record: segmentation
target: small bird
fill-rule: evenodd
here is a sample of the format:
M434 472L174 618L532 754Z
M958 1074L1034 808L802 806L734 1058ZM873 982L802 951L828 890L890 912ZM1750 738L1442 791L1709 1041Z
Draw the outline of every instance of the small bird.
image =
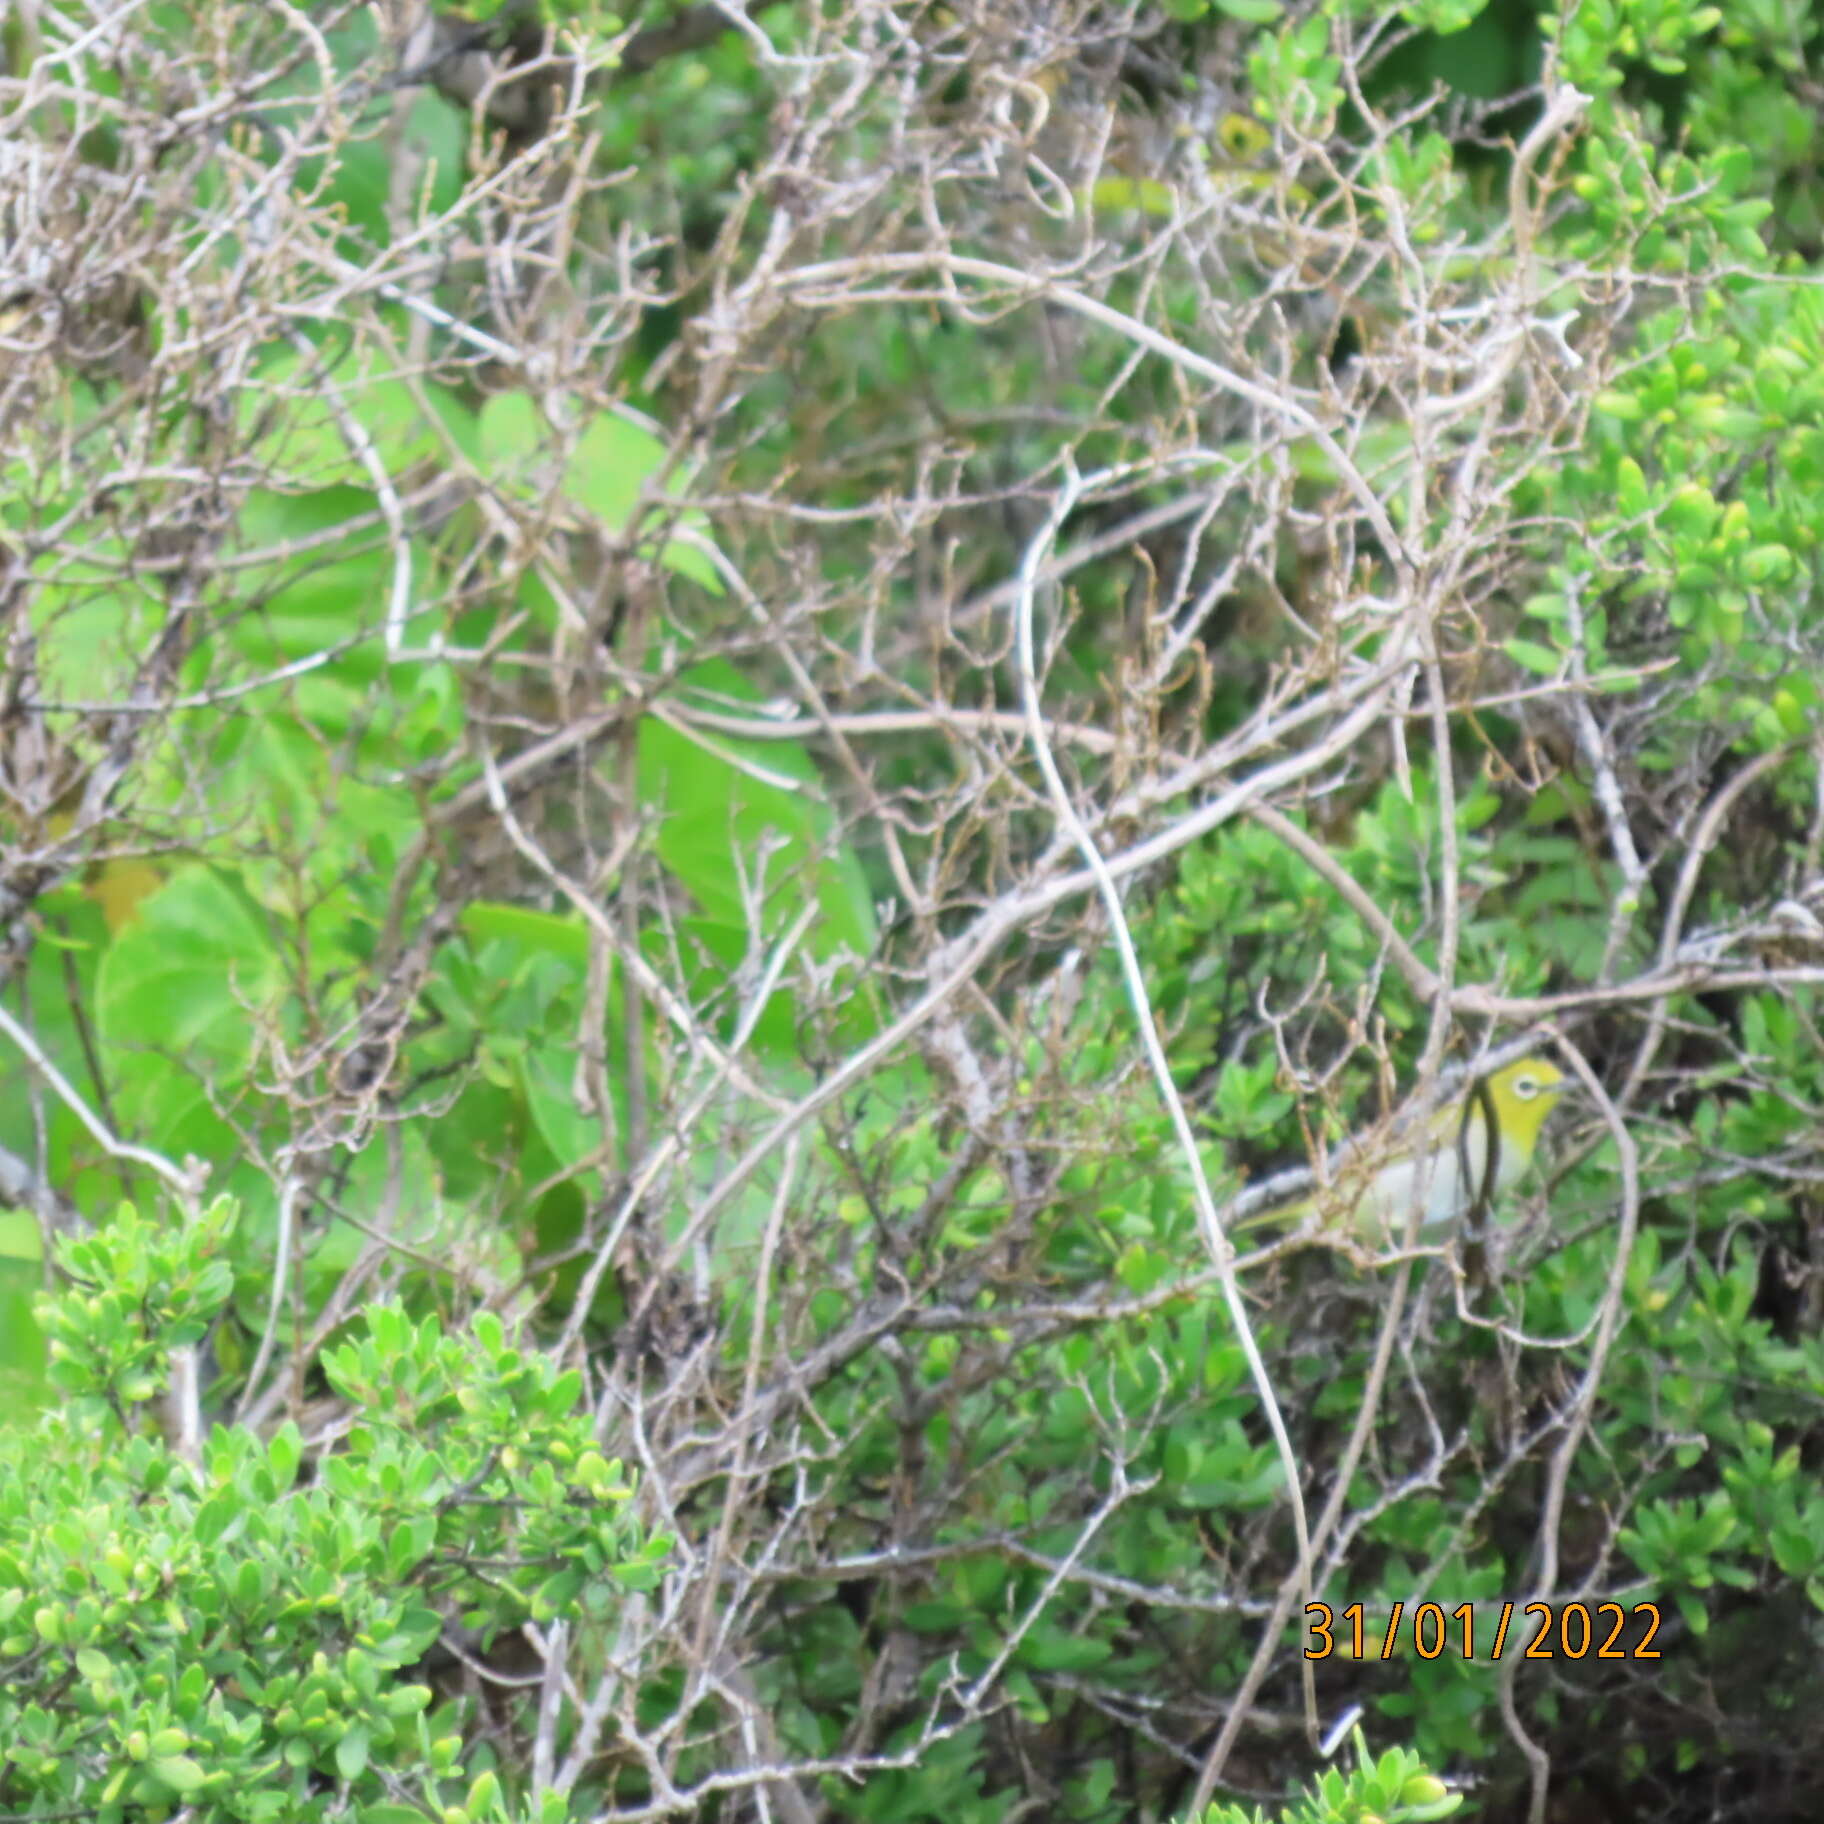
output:
M1415 1200L1421 1209L1417 1240L1430 1245L1442 1240L1462 1219L1518 1181L1532 1160L1541 1128L1566 1089L1562 1071L1546 1060L1521 1059L1476 1082L1462 1098L1436 1111L1428 1121L1429 1146L1389 1158L1378 1148L1342 1160L1331 1183L1315 1195L1240 1221L1232 1233L1264 1225L1301 1222L1315 1210L1326 1218L1325 1227L1345 1228L1359 1241L1374 1248L1403 1243ZM1489 1120L1492 1113L1495 1141L1491 1170Z

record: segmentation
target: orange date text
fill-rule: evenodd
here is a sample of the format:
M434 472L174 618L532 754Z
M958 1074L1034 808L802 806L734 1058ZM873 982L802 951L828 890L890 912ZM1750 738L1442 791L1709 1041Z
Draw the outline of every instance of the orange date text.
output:
M1305 1660L1335 1657L1389 1660L1407 1653L1428 1661L1446 1657L1499 1660L1507 1653L1530 1659L1656 1660L1662 1656L1653 1643L1661 1624L1658 1605L1646 1601L1627 1606L1614 1602L1463 1603L1449 1609L1436 1602L1391 1603L1384 1612L1355 1602L1339 1610L1321 1601L1306 1604Z

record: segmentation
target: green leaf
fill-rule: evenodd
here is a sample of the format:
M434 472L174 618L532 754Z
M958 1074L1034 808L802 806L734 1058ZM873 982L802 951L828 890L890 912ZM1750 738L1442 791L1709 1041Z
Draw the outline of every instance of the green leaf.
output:
M770 932L780 930L807 892L815 898L821 916L807 941L813 953L824 957L845 946L860 955L870 952L877 936L871 897L859 864L837 831L815 764L798 743L743 740L718 733L700 743L653 716L640 725L638 760L642 796L660 818L657 845L660 856L709 917L733 933L746 933L748 919L736 859L752 873L758 859L765 856L763 878L775 911L767 920ZM679 681L681 689L739 703L757 696L728 662L717 660L695 668Z
M561 1169L573 1168L592 1155L599 1155L605 1137L601 1117L584 1112L577 1104L573 1088L576 1062L574 1054L548 1046L528 1047L520 1058L522 1086L538 1130Z
M35 1300L43 1285L41 1264L0 1256L0 1433L11 1427L31 1424L46 1393L46 1345L34 1313Z
M1644 514L1648 504L1646 480L1640 464L1631 457L1623 457L1617 466L1616 494L1617 504L1622 512L1632 517Z
M117 538L102 538L71 552L48 553L33 567L38 586L31 595L32 623L38 639L37 674L42 694L51 699L106 701L122 695L130 682L134 658L162 611L156 596L135 585L127 542Z
M206 1782L207 1775L203 1767L194 1759L185 1755L173 1755L153 1759L148 1766L153 1777L170 1792L182 1796L198 1791Z
M240 424L253 458L269 473L284 480L286 493L351 485L372 496L375 464L391 480L418 463L450 464L452 451L472 462L480 462L484 439L474 414L453 392L430 381L399 378L383 350L374 342L341 349L284 342L273 345L239 393Z
M295 1481L302 1454L302 1439L295 1422L288 1420L272 1435L267 1444L267 1454L276 1482L281 1489L289 1489Z
M270 1013L284 985L279 959L247 903L225 878L204 865L185 867L141 906L139 918L118 936L101 963L97 981L97 1020L105 1051L117 1060L119 1110L131 1128L158 1144L205 1152L223 1129L207 1107L195 1073L205 1072L231 1087L252 1053L254 1022Z
M367 1767L371 1742L370 1732L366 1726L356 1723L346 1731L336 1744L335 1759L338 1773L343 1780L352 1781L359 1777Z
M1538 643L1515 636L1503 642L1503 650L1510 659L1527 670L1541 676L1551 677L1557 675L1563 664L1562 655Z
M0 1259L38 1261L43 1257L42 1238L37 1220L28 1209L0 1210Z
M460 923L465 931L479 944L498 938L532 951L546 954L579 968L586 966L589 955L589 933L579 914L554 914L491 901L474 901L463 910Z
M542 498L553 489L592 513L611 534L626 531L650 483L656 483L668 452L659 435L621 413L598 412L583 429L560 476L554 473L560 438L525 393L512 392L493 395L484 406L480 421L483 453L490 475ZM666 541L660 557L667 566L719 594L722 585L714 564L703 552L674 538ZM708 536L708 522L699 511L686 511L680 520L702 538ZM665 525L672 510L657 498L642 527Z

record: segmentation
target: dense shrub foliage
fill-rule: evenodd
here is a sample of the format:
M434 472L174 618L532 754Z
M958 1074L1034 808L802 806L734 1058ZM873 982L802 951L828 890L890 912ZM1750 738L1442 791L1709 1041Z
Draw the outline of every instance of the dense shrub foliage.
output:
M221 1255L233 1212L220 1202L195 1222L162 1233L126 1206L103 1234L68 1251L71 1290L43 1310L60 1402L33 1427L6 1435L0 1517L0 1724L9 1810L129 1818L193 1806L213 1817L271 1821L349 1814L384 1824L430 1815L456 1821L521 1815L502 1790L498 1748L464 1739L462 1705L438 1703L423 1675L466 1640L484 1657L514 1632L574 1624L604 1639L626 1591L649 1587L666 1552L662 1538L641 1543L623 1515L631 1489L593 1447L578 1375L506 1346L499 1318L483 1312L464 1341L389 1304L372 1307L351 1339L318 1358L340 1416L310 1445L292 1420L262 1438L239 1426L216 1427L196 1463L140 1421L168 1382L172 1351L194 1345L232 1289Z
M1230 0L476 6L24 6L0 36L0 1802L6 1817L859 1820L1370 1818L1815 1818L1824 1804L1824 1431L1824 735L1824 340L1811 13L1786 3ZM1529 1051L1574 1085L1527 1177L1439 1243L1377 1251L1321 1227L1232 1226L1325 1180L1337 1140L1381 1153Z

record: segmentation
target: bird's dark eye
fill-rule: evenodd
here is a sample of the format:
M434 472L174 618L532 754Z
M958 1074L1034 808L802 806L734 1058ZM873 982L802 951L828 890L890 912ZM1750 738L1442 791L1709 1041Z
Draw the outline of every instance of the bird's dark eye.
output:
M1541 1086L1537 1078L1531 1075L1523 1075L1515 1080L1515 1093L1523 1100L1531 1099L1538 1094Z

